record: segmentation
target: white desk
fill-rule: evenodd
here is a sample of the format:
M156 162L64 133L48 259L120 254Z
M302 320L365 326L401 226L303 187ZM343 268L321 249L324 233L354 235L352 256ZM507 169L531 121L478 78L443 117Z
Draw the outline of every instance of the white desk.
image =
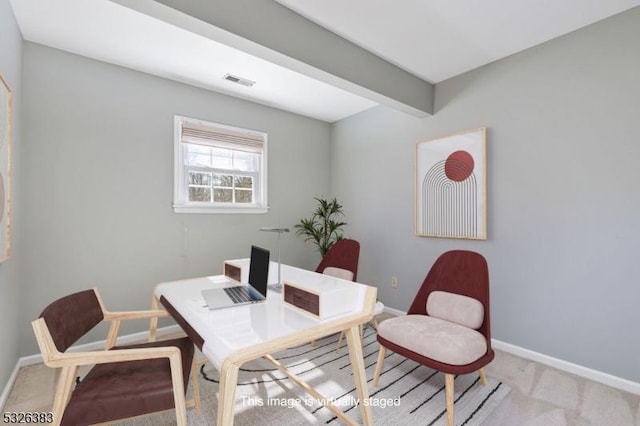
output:
M377 289L373 287L351 282L282 264L282 280L302 284L306 282L331 286L347 284L357 286L357 297L350 312L322 320L317 319L284 304L282 293L269 289L266 302L211 311L207 308L201 295L203 289L222 287L227 278L223 276L205 277L162 283L155 288L155 303L161 302L201 349L203 353L220 372L220 389L218 400L217 425L233 425L233 413L239 366L246 362L263 356L311 395L323 402L328 400L288 370L268 354L345 330L359 400L364 402L368 395L358 326L373 319ZM327 404L327 408L348 424L355 424L353 420L345 415L340 408ZM363 404L359 404L363 422L367 425L372 423L370 408ZM277 271L277 265L273 262L269 271ZM248 264L248 258L240 261ZM244 272L242 282L247 280Z

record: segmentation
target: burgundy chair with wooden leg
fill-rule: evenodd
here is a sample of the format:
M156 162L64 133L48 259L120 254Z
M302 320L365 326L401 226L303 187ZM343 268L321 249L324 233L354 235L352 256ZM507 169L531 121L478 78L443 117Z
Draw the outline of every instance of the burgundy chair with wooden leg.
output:
M387 349L426 366L445 373L445 394L448 426L454 426L454 380L456 375L466 374L478 371L483 385L487 386L487 380L482 368L494 359L494 352L491 347L490 324L489 279L487 263L482 255L471 251L456 250L443 253L433 265L426 277L406 315L385 320L379 324L377 340L381 344L373 382L377 387Z
M342 239L335 242L327 252L317 267L315 272L351 281L357 281L357 275L359 258L360 246L358 241L350 239ZM345 334L341 332L337 345L337 349L339 349ZM313 341L311 346L315 346L315 341Z
M157 316L168 316L167 312L162 310L117 312L106 311L96 289L90 289L66 296L51 303L32 324L45 365L54 368L61 368L52 411L54 425L80 425L109 422L165 410L175 409L176 425L186 425L186 405L196 405L196 401L185 402L185 386L188 382L194 353L194 345L188 337L115 347L120 321L132 319L146 319ZM102 321L111 321L105 350L91 351L66 351L70 346ZM74 386L78 369L83 366L92 366L88 373Z
M327 252L316 269L316 272L326 274L353 281L357 281L358 263L359 259L360 245L358 241L350 239L342 239L335 242Z

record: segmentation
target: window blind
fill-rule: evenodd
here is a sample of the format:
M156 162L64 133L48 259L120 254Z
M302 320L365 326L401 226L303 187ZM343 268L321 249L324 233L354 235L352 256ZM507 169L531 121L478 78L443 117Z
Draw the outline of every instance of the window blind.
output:
M264 141L264 136L256 133L236 131L228 128L201 125L194 123L187 123L183 122L181 132L181 142L188 143L248 152L259 153L263 151Z

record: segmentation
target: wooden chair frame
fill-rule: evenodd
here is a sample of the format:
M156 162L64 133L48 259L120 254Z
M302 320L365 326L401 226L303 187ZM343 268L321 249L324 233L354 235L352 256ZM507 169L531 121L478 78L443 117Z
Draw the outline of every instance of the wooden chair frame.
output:
M194 399L185 402L185 393L183 379L182 363L180 349L174 346L146 348L139 348L110 350L115 345L120 325L122 320L159 318L170 316L165 310L130 311L112 312L106 309L97 289L93 289L100 305L105 321L110 321L111 324L107 338L104 351L60 352L56 346L44 319L40 318L33 321L32 325L45 365L51 368L62 368L58 381L52 410L54 417L54 425L59 425L72 393L74 381L79 367L89 365L160 358L168 358L170 363L177 423L180 426L186 425L186 406L195 406L198 413L200 413L198 379L196 369L192 368L192 382L194 389Z

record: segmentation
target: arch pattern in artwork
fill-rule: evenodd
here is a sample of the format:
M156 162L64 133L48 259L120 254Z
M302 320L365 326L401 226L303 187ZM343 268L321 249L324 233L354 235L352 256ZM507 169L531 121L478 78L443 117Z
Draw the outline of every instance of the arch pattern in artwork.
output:
M416 234L420 236L478 239L486 239L486 166L485 157L486 129L480 129L459 133L416 144L416 207L415 220Z

